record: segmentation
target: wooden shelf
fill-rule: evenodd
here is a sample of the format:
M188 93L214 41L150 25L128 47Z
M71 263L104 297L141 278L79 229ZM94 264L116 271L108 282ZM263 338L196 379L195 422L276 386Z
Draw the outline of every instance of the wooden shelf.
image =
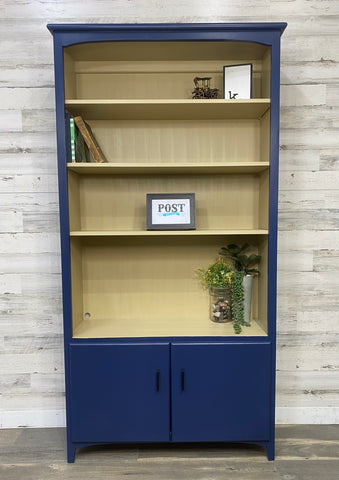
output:
M165 320L161 319L157 321L141 320L132 319L129 321L125 319L121 320L117 319L87 319L81 322L75 330L73 334L73 338L113 338L150 337L197 336L203 336L222 337L237 336L248 337L267 336L267 334L256 321L251 321L251 327L243 327L241 334L235 335L233 327L233 323L214 323L208 319L208 313L206 310L206 315L203 315L199 318L195 317L190 321L182 321L178 315Z
M262 229L224 229L222 230L174 230L158 231L136 230L111 230L103 231L105 230L95 231L70 231L70 237L108 237L131 236L150 236L148 237L157 236L208 236L251 235L268 235L268 230Z
M269 162L236 162L232 163L191 163L177 164L145 163L105 163L101 164L87 163L67 163L68 170L84 175L91 174L111 175L136 174L144 175L159 174L199 174L203 175L214 174L252 174L259 173L269 168Z
M130 119L138 120L143 119L162 119L166 120L173 119L179 119L183 120L190 119L194 120L215 119L260 119L270 107L270 99L259 99L237 100L215 99L195 100L191 99L149 100L151 99L141 100L109 100L105 99L89 100L82 100L70 99L65 101L65 108L74 116L80 115L87 120Z

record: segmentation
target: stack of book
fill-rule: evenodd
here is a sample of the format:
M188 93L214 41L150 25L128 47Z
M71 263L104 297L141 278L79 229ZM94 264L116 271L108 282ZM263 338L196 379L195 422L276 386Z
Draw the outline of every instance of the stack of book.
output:
M105 163L107 160L98 144L89 125L85 122L81 116L72 117L68 112L66 115L66 140L69 151L69 158L72 163L83 163L88 162Z

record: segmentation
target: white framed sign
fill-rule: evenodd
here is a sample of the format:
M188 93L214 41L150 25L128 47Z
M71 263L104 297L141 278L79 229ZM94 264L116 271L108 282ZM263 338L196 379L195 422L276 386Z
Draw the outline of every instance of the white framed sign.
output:
M250 99L252 95L252 64L242 64L240 65L234 65L224 66L224 79L223 90L225 99Z
M146 197L147 219L147 230L186 230L195 229L195 193L177 194L172 193L170 194L147 194Z

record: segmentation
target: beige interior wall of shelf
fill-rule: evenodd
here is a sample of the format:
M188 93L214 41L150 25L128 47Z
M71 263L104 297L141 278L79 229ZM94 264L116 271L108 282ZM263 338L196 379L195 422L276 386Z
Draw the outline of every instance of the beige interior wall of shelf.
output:
M83 302L76 298L77 305L83 305L82 322L73 325L74 333L81 336L85 334L87 324L93 337L104 327L118 336L139 336L156 336L160 331L164 335L207 335L211 328L215 331L214 335L222 335L222 328L213 328L208 318L208 293L203 290L195 273L197 268L206 267L215 260L220 249L227 241L234 241L234 238L220 239L213 237L173 237L149 238L141 238L86 239L71 239L73 288L77 289L75 296L79 297L79 288L77 280L82 281ZM257 302L265 301L263 294L260 298L256 284L253 293L253 320L258 323L257 314L264 309ZM263 239L256 239L253 251L259 253ZM261 325L265 325L268 321L261 318ZM79 257L79 247L81 251L81 261ZM247 335L252 335L250 328ZM233 329L229 328L230 335ZM95 327L97 321L97 333Z
M65 94L65 98L73 98L77 96L76 80L75 67L75 63L71 55L67 51L67 49L64 49L64 82Z
M258 203L259 211L259 220L258 227L261 229L268 229L268 224L269 220L268 216L269 212L269 170L265 170L260 174L259 179L259 205Z
M68 198L69 218L70 230L81 230L81 215L78 213L81 212L80 199L80 177L75 173L71 171L68 171Z
M270 89L271 79L271 48L267 48L267 50L264 54L262 62L261 83L261 96L264 98L270 98L270 94L271 88Z
M270 110L268 110L262 117L260 123L261 128L260 129L260 157L262 161L269 162L270 160Z
M159 42L99 42L75 45L65 48L75 61L99 61L122 62L126 61L130 62L139 61L167 61L222 60L227 59L234 63L238 60L244 62L250 59L257 60L261 60L269 48L263 45L257 43L241 42L227 42L217 41L213 42L195 41L172 42L168 41L163 41Z
M71 258L71 279L72 301L72 321L73 331L79 327L82 323L84 318L83 309L83 253L81 240L74 238L76 239L72 239L70 252Z
M136 120L113 120L109 121L93 121L89 123L106 157L110 161L117 159L122 162L151 162L176 163L221 162L251 162L262 161L261 150L261 122L256 120L149 120L141 122Z
M212 77L212 87L220 90L219 98L223 98L223 66L232 64L253 63L253 71L252 94L253 98L262 98L267 82L267 75L265 63L269 48L262 45L242 42L105 42L95 44L75 45L66 49L67 54L74 60L71 68L75 70L76 84L76 96L70 97L68 89L65 98L190 98L194 87L193 80L195 76L207 76Z
M169 322L165 322L158 319L145 319L135 322L134 319L126 320L112 319L102 319L98 320L86 319L74 330L73 338L124 338L147 337L213 337L234 337L232 336L248 337L267 336L267 332L259 325L257 321L253 320L250 327L243 327L242 331L239 335L235 335L232 322L217 324L211 321L206 317L194 317L189 320L183 321L180 316L176 316Z
M213 65L213 69L206 70L206 64L196 62L189 68L188 62L176 63L171 62L166 68L161 68L162 72L158 72L158 66L153 62L151 71L136 73L121 71L112 73L100 72L100 65L97 66L98 71L95 73L90 73L76 72L76 97L67 97L67 98L90 99L100 99L104 98L121 99L132 99L136 98L153 99L177 99L175 98L191 99L194 86L193 80L196 76L203 77L211 77L211 88L217 88L219 92L218 98L223 98L223 66L231 62L224 62ZM252 98L261 98L261 89L262 77L261 72L254 71L252 78ZM94 70L95 66L88 65L89 70Z
M234 336L232 324L215 324L208 319L208 293L203 291L194 272L198 267L207 267L216 257L222 245L249 242L253 247L252 252L261 254L260 275L253 280L252 327L244 329L243 336L267 335L267 296L269 167L270 155L270 48L263 45L237 42L105 42L70 46L64 50L66 108L73 114L81 114L89 123L109 163L130 166L119 174L108 165L104 174L89 164L87 174L73 166L68 168L73 326L74 336L83 338L153 336ZM169 232L146 232L146 193L196 193L197 231L180 234ZM223 65L253 63L252 100L235 102L213 101L194 102L190 100L195 76L212 76L212 86L223 90ZM231 170L223 169L231 164L238 165ZM233 231L239 234L233 237L224 233ZM247 237L242 230L254 233Z
M104 74L149 74L153 73L170 74L186 74L195 75L198 70L202 71L218 73L222 69L223 65L228 65L252 63L254 74L261 74L262 66L262 60L252 59L249 57L244 59L224 60L203 59L171 60L149 60L135 59L130 61L122 60L116 61L112 60L108 61L93 60L81 61L74 61L74 74L85 74L92 75L100 73Z
M71 206L70 230L79 230L79 217L81 230L146 230L146 193L189 193L194 192L196 197L196 223L197 229L259 229L260 215L265 215L259 210L260 202L260 174L228 175L99 175L84 175L78 176L79 188L73 179L74 172L69 172L74 187L70 198L77 198Z

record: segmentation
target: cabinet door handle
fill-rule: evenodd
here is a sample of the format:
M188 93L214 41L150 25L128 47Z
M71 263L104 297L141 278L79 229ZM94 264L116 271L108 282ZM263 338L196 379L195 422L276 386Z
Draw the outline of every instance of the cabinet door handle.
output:
M160 372L159 368L156 372L156 391L159 392L160 390Z
M184 369L181 369L181 391L184 391L185 387L185 374Z

